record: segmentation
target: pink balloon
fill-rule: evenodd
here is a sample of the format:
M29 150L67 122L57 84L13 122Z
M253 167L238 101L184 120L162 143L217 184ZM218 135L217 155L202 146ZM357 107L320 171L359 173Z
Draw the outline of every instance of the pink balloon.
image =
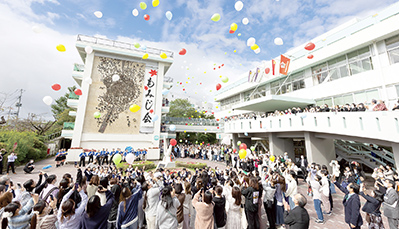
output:
M315 48L315 44L311 42L309 42L305 47L306 50L310 51L314 49Z
M266 68L265 71L266 74L269 74L270 70L270 68Z

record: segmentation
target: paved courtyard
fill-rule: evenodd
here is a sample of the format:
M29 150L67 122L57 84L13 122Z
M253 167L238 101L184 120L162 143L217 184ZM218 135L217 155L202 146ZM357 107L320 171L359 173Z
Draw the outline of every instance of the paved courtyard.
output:
M334 204L333 212L331 216L325 216L325 224L318 224L313 221L317 218L313 205L313 201L311 197L307 196L308 202L306 209L308 210L311 220L310 224L310 228L321 229L328 229L335 228L333 229L350 228L344 221L344 210L342 202L344 195L338 189L336 194L333 194ZM10 177L16 185L19 181L21 184L26 180L31 178L37 180L38 176L39 170L48 165L52 165L54 167L44 170L48 174L56 174L58 178L58 182L64 173L70 173L74 178L76 175L76 169L73 164L68 164L58 168L55 168L54 158L49 158L51 159L46 159L39 162L35 163L36 167L32 174L24 174L22 165L16 169L17 174L10 173ZM198 159L197 160L189 158L178 158L177 161L191 162L196 161L200 162L205 163L209 166L213 167L217 166L218 168L225 169L226 167L225 163L215 162L206 160ZM298 191L306 196L306 185L301 178L299 184ZM267 218L263 208L262 209L262 223L261 228L267 228ZM361 228L367 228L365 220L365 215L362 211L362 213L364 224ZM385 217L383 217L385 227L389 226ZM366 201L361 197L360 197L363 205ZM5 174L4 170L2 174Z

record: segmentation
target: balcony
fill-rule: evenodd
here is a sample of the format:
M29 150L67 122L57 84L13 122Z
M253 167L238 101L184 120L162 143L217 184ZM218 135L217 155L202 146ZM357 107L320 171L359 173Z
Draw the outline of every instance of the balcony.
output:
M64 122L63 125L63 129L61 133L61 136L65 138L72 139L74 128L75 123L73 122Z
M79 102L79 96L74 93L75 92L70 92L69 97L68 95L67 106L69 107L77 109Z
M73 79L81 86L82 80L83 80L84 70L85 66L84 65L75 63L74 66L72 74Z
M69 116L76 117L76 113L78 112L74 111L69 111Z
M172 88L173 86L173 78L171 77L164 77L163 84L163 88L168 89L168 90Z

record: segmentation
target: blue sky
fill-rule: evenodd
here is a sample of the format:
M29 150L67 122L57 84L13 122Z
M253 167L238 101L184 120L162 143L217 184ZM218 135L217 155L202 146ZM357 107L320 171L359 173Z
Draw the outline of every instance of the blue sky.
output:
M177 53L183 47L187 49L187 56L176 56L175 62L167 75L184 84L186 89L184 93L181 85L175 85L171 92L178 97L191 97L197 100L213 102L215 85L220 82L220 75L228 76L231 82L238 79L262 61L269 60L326 32L356 17L363 18L376 13L397 1L353 0L243 0L244 8L238 13L234 8L235 0L160 0L159 7L153 8L150 0L143 0L148 6L145 11L139 8L139 0L0 0L0 31L4 31L2 39L0 59L6 68L1 75L2 82L8 80L0 85L0 92L11 92L21 87L26 90L23 99L22 114L35 113L50 117L50 109L42 102L42 98L47 95L57 98L65 91L66 87L74 84L71 75L73 62L82 63L74 45L77 34L94 35L122 41L137 42L144 45L168 49ZM245 44L248 37L254 37L262 50L257 55ZM60 83L64 89L57 93L53 92L50 87L54 83ZM58 53L54 47L59 44L63 44L68 48L66 53ZM233 34L229 33L230 23L238 23L238 30ZM276 46L272 41L277 37L284 39L284 45ZM214 13L218 13L222 16L219 22L209 20ZM167 10L173 12L173 19L169 22L164 15ZM104 14L100 20L93 15L94 11L100 11ZM33 26L41 27L42 32L38 34L31 31ZM213 71L214 65L226 64L221 70ZM240 23L245 16L250 20L248 26ZM139 10L139 14L136 18L131 13L134 8ZM150 21L143 20L144 14L150 15Z

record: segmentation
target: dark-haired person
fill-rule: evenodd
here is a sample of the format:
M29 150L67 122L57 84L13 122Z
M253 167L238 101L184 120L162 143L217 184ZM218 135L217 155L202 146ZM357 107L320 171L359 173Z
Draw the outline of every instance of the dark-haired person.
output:
M177 209L180 205L180 203L178 199L177 199L175 195L175 191L171 186L167 186L162 189L161 198L161 199L158 205L156 217L156 228L163 229L177 228L178 226L177 213Z
M29 173L29 174L33 171L35 166L33 164L34 160L30 160L25 166L23 170L24 170L25 173Z
M2 215L6 206L11 203L13 198L13 194L11 192L7 191L8 192L1 193L0 198L0 220L2 217ZM2 185L1 185L1 186L5 187Z
M7 176L9 173L9 168L11 167L13 173L16 174L15 171L14 164L15 166L15 161L17 158L17 154L13 153L15 152L10 152L12 153L8 156L7 167Z
M264 201L264 206L267 217L269 224L269 229L276 229L276 202L274 196L275 198L276 188L276 183L274 179L272 179L272 175L270 172L264 180L263 178L262 184L264 192L263 203Z
M288 203L284 201L284 206L285 210L284 215L284 223L289 226L290 229L308 229L309 227L309 215L306 209L304 208L307 203L306 197L304 195L298 193L298 194L294 195L293 200L294 204L294 208L291 209Z
M56 175L51 175L47 177L44 189L41 191L40 195L40 199L42 199L46 201L48 204L50 201L50 195L53 195L51 196L56 197L58 193L59 189L55 185L57 179Z
M388 222L390 229L395 229L399 228L399 205L398 203L399 199L398 194L394 188L395 183L391 180L385 180L385 184L384 184L387 189L387 190L384 197L384 209L383 207L384 215L388 218Z
M116 227L116 222L118 210L118 205L119 207L121 189L120 185L118 183L116 178L112 178L111 180L110 178L110 185L112 185L110 190L113 194L114 196L114 200L111 209L108 219L108 229L115 229Z
M245 181L244 186L241 191L243 196L245 197L245 211L248 223L248 229L258 229L260 226L260 222L258 216L258 205L261 198L261 193L259 188L259 184L256 178L252 176L249 180L249 184Z
M36 193L40 193L39 190L38 190L41 185L42 179L43 176L41 172L39 174L39 180L37 184L33 179L31 179L27 180L23 185L23 186L25 190L22 192L20 194L17 198L20 203L24 206L28 201L31 197L31 194Z
M190 229L190 214L192 214L193 210L192 201L191 186L190 182L185 181L187 182L184 183L185 195L185 200L183 204L183 209L184 219L182 228L185 229Z
M310 178L309 176L307 182L309 183L312 190L313 196L314 207L317 214L318 219L314 222L321 224L324 224L324 218L323 213L321 207L321 195L320 190L321 186L320 181L321 183L321 177L318 175L316 175L312 180L310 175Z
M214 194L213 201L215 205L214 207L214 211L215 223L218 229L219 228L224 228L226 224L227 217L225 209L226 203L226 199L223 195L222 197L223 189L220 185L216 186L214 190Z
M121 192L121 200L118 207L117 224L117 228L120 229L120 228L135 229L138 227L138 203L139 201L142 197L142 191L140 183L139 183L134 180L136 186L131 192L128 186L127 181L124 185Z
M3 214L2 225L2 229L6 229L8 225L8 229L20 229L27 228L29 225L33 215L33 211L32 213L31 210L36 203L37 203L39 198L37 194L36 194L32 196L32 197L25 206L23 206L18 202L13 202L7 205L4 210Z
M56 229L57 215L57 213L56 200L52 200L49 205L44 201L43 200L39 200L37 204L33 207L33 213L35 214L32 218L31 223L32 227L35 224L37 229ZM52 214L48 214L51 212L52 210Z
M156 215L157 209L159 202L160 190L157 184L157 178L153 178L154 183L148 183L148 189L144 195L143 208L145 212L145 215L147 223L147 228L150 229L155 229L156 221Z
M362 211L366 212L366 220L368 224L368 228L371 229L383 229L384 227L382 220L381 214L380 210L381 204L383 201L383 195L385 195L378 190L375 190L371 192L371 196L367 194L364 193L365 189L364 185L363 188L360 192L360 194L366 201L362 209Z
M80 227L78 228L85 229L90 229L94 228L99 229L106 229L108 225L107 222L114 199L114 196L112 192L108 190L101 186L98 191L104 191L106 196L106 201L105 205L101 205L100 200L100 198L96 195L92 196L88 201L87 205L86 214L84 214L80 223Z
M358 185L354 183L349 183L347 187L348 188L343 188L338 182L334 181L334 183L345 195L343 202L345 215L345 221L350 227L351 228L360 229L363 222L360 212L360 206L359 189L360 189L359 185Z
M232 191L231 195L228 195L228 203L227 212L226 229L242 229L242 225L241 218L242 220L241 205L241 201L242 195L240 189L237 187L232 187Z
M178 228L182 228L183 226L184 217L183 206L184 208L183 204L185 200L186 196L183 192L183 187L181 183L177 183L174 185L174 189L176 197L179 201L180 205L177 208L176 215L178 222Z
M193 207L195 208L196 212L195 225L195 229L213 229L214 227L214 219L213 215L214 209L214 205L212 202L212 193L209 191L205 191L204 187L203 189L197 192L194 197L192 201ZM202 194L202 202L199 202L199 199Z
M77 189L75 185L63 198L60 205L60 208L57 214L59 229L74 229L79 228L80 222L82 220L83 214L87 204L88 199L87 196L79 185ZM76 189L78 191L81 198L81 201L79 205L80 206L76 206L74 201L70 198L72 194L73 194Z

